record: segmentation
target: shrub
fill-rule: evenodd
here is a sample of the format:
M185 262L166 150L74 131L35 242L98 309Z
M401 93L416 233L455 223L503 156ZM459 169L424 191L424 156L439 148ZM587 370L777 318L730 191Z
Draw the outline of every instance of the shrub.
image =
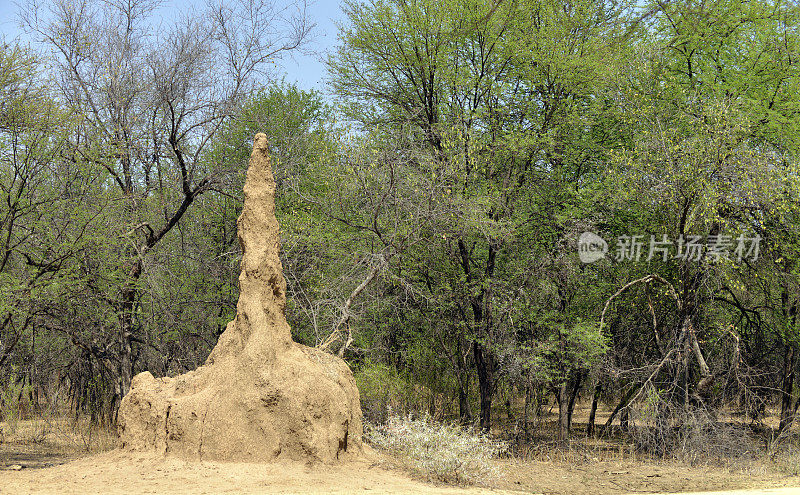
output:
M388 420L387 410L409 412L414 401L414 389L409 380L392 367L380 363L368 362L355 372L355 378L360 394L360 400L365 421L377 424L383 424Z
M0 421L5 421L8 425L10 430L14 431L17 421L23 418L26 412L31 410L33 406L30 401L30 397L32 389L30 385L25 384L21 381L10 378L4 383L0 382Z
M491 463L492 459L505 450L505 444L490 439L487 435L474 433L456 425L436 423L426 416L420 419L390 415L386 424L381 426L367 425L366 438L372 444L408 461L416 471L430 478L445 482L466 483L484 483L498 476L498 471Z
M761 450L747 425L719 422L713 413L703 408L696 408L685 410L680 406L663 401L649 400L644 407L631 409L631 422L637 425L631 431L631 436L639 450L662 457L668 456L692 464L723 459L735 459L740 460L754 457Z

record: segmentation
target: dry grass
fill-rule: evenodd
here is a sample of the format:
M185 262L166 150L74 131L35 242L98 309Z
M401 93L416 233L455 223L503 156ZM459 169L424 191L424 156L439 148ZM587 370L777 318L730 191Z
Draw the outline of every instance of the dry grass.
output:
M769 455L747 460L709 459L690 464L675 457L659 458L637 450L633 441L617 427L598 437L586 437L584 411L578 409L572 441L566 445L553 442L556 424L554 415L542 417L534 436L511 458L488 458L489 467L503 475L493 480L484 479L484 483L493 488L528 492L579 495L609 495L625 492L675 492L797 485L800 481L800 438L796 434ZM131 463L128 453L118 452L86 457L86 453L107 450L116 446L116 435L108 429L91 427L86 420L75 421L71 416L55 414L47 418L31 418L0 424L5 432L5 443L0 444L0 466L21 465L29 468L53 466L80 457L84 458L66 465L44 470L24 469L18 472L0 471L0 479L16 476L27 483L39 483L41 479L50 479L53 487L73 478L85 480L84 492L98 492L112 485L131 492L187 490L187 486L207 490L209 480L215 476L238 492L263 493L266 486L303 486L309 475L307 470L288 480L284 470L277 470L268 482L262 480L257 487L251 482L256 474L265 472L265 466L243 465L240 475L231 474L231 465L222 465L220 473L197 473L193 480L185 478L186 471L202 469L202 464L185 464L158 472L150 471L145 481L139 462ZM442 454L442 446L451 446L455 442L441 439L438 423L433 423L433 431L421 428L422 438L407 436L415 448L432 457L435 466L447 466L442 477L416 468L407 454L378 454L357 473L347 466L349 487L358 486L386 489L386 476L394 476L401 484L395 493L409 493L424 485L395 472L376 469L375 465L412 470L416 478L461 483L448 473L447 451ZM322 487L327 491L340 480L340 474L327 479L323 468L317 485L307 487L309 493ZM127 470L127 479L120 481L120 472ZM177 462L160 457L158 462ZM181 477L179 484L174 478L179 471Z
M557 424L557 407L545 408L542 416L531 421L535 428L530 428L527 441L520 436L503 436L509 443L515 458L523 462L543 463L576 466L587 469L600 465L626 466L624 470L629 470L631 465L644 466L661 466L666 469L705 469L729 474L734 477L771 478L775 477L800 476L800 419L795 422L790 435L775 443L774 438L778 423L778 411L767 408L765 417L757 423L731 411L719 411L715 417L699 415L676 420L668 451L658 452L651 448L658 434L650 423L632 413L630 419L630 431L622 432L617 419L609 430L601 431L611 409L601 404L596 417L596 436L586 436L586 431L589 409L589 403L578 403L574 412L571 439L566 443L556 442ZM498 436L514 430L515 418L518 424L521 410L510 419L504 414L497 416L494 431Z
M118 438L115 431L111 428L94 425L87 419L61 415L43 415L38 417L0 422L0 468L16 465L24 467L45 467L62 463L84 455L107 451L116 447Z

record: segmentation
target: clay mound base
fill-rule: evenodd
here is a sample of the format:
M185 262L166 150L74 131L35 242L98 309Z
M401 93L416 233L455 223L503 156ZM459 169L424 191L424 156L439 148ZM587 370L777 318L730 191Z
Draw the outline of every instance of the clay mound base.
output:
M185 458L245 461L269 461L280 459L327 462L360 452L361 418L358 393L350 370L340 358L292 342L289 349L279 353L269 363L243 355L206 365L179 377L155 379L148 371L135 376L131 391L123 401L119 424L123 448L142 451L155 450Z

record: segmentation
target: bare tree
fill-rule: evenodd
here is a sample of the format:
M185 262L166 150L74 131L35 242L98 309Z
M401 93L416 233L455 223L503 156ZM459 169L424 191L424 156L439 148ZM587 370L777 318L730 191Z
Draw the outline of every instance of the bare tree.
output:
M215 188L227 171L206 159L209 146L225 122L258 85L270 79L274 71L270 63L307 43L312 26L306 18L306 1L210 1L204 9L176 14L170 22L167 3L157 0L56 0L41 7L32 1L23 6L20 17L27 32L52 54L52 75L64 104L80 109L85 117L72 139L77 159L88 161L103 169L121 197L116 233L120 242L119 259L112 262L122 274L116 294L106 299L116 312L119 322L114 345L118 370L117 397L122 397L129 389L134 367L133 343L137 341L136 314L148 255L179 222L198 196Z

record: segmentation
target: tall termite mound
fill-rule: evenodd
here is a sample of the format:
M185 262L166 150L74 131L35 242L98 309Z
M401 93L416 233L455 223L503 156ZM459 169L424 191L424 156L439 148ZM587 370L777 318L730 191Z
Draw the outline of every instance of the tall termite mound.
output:
M189 458L224 460L268 461L278 458L319 461L329 461L361 451L362 423L358 392L351 371L340 358L293 342L285 315L286 285L279 256L279 226L274 213L275 188L265 134L257 134L244 185L244 207L237 224L243 255L239 280L240 292L235 319L230 322L204 365L193 371L173 378L154 378L148 371L134 377L130 392L122 400L118 421L123 449L154 450Z

